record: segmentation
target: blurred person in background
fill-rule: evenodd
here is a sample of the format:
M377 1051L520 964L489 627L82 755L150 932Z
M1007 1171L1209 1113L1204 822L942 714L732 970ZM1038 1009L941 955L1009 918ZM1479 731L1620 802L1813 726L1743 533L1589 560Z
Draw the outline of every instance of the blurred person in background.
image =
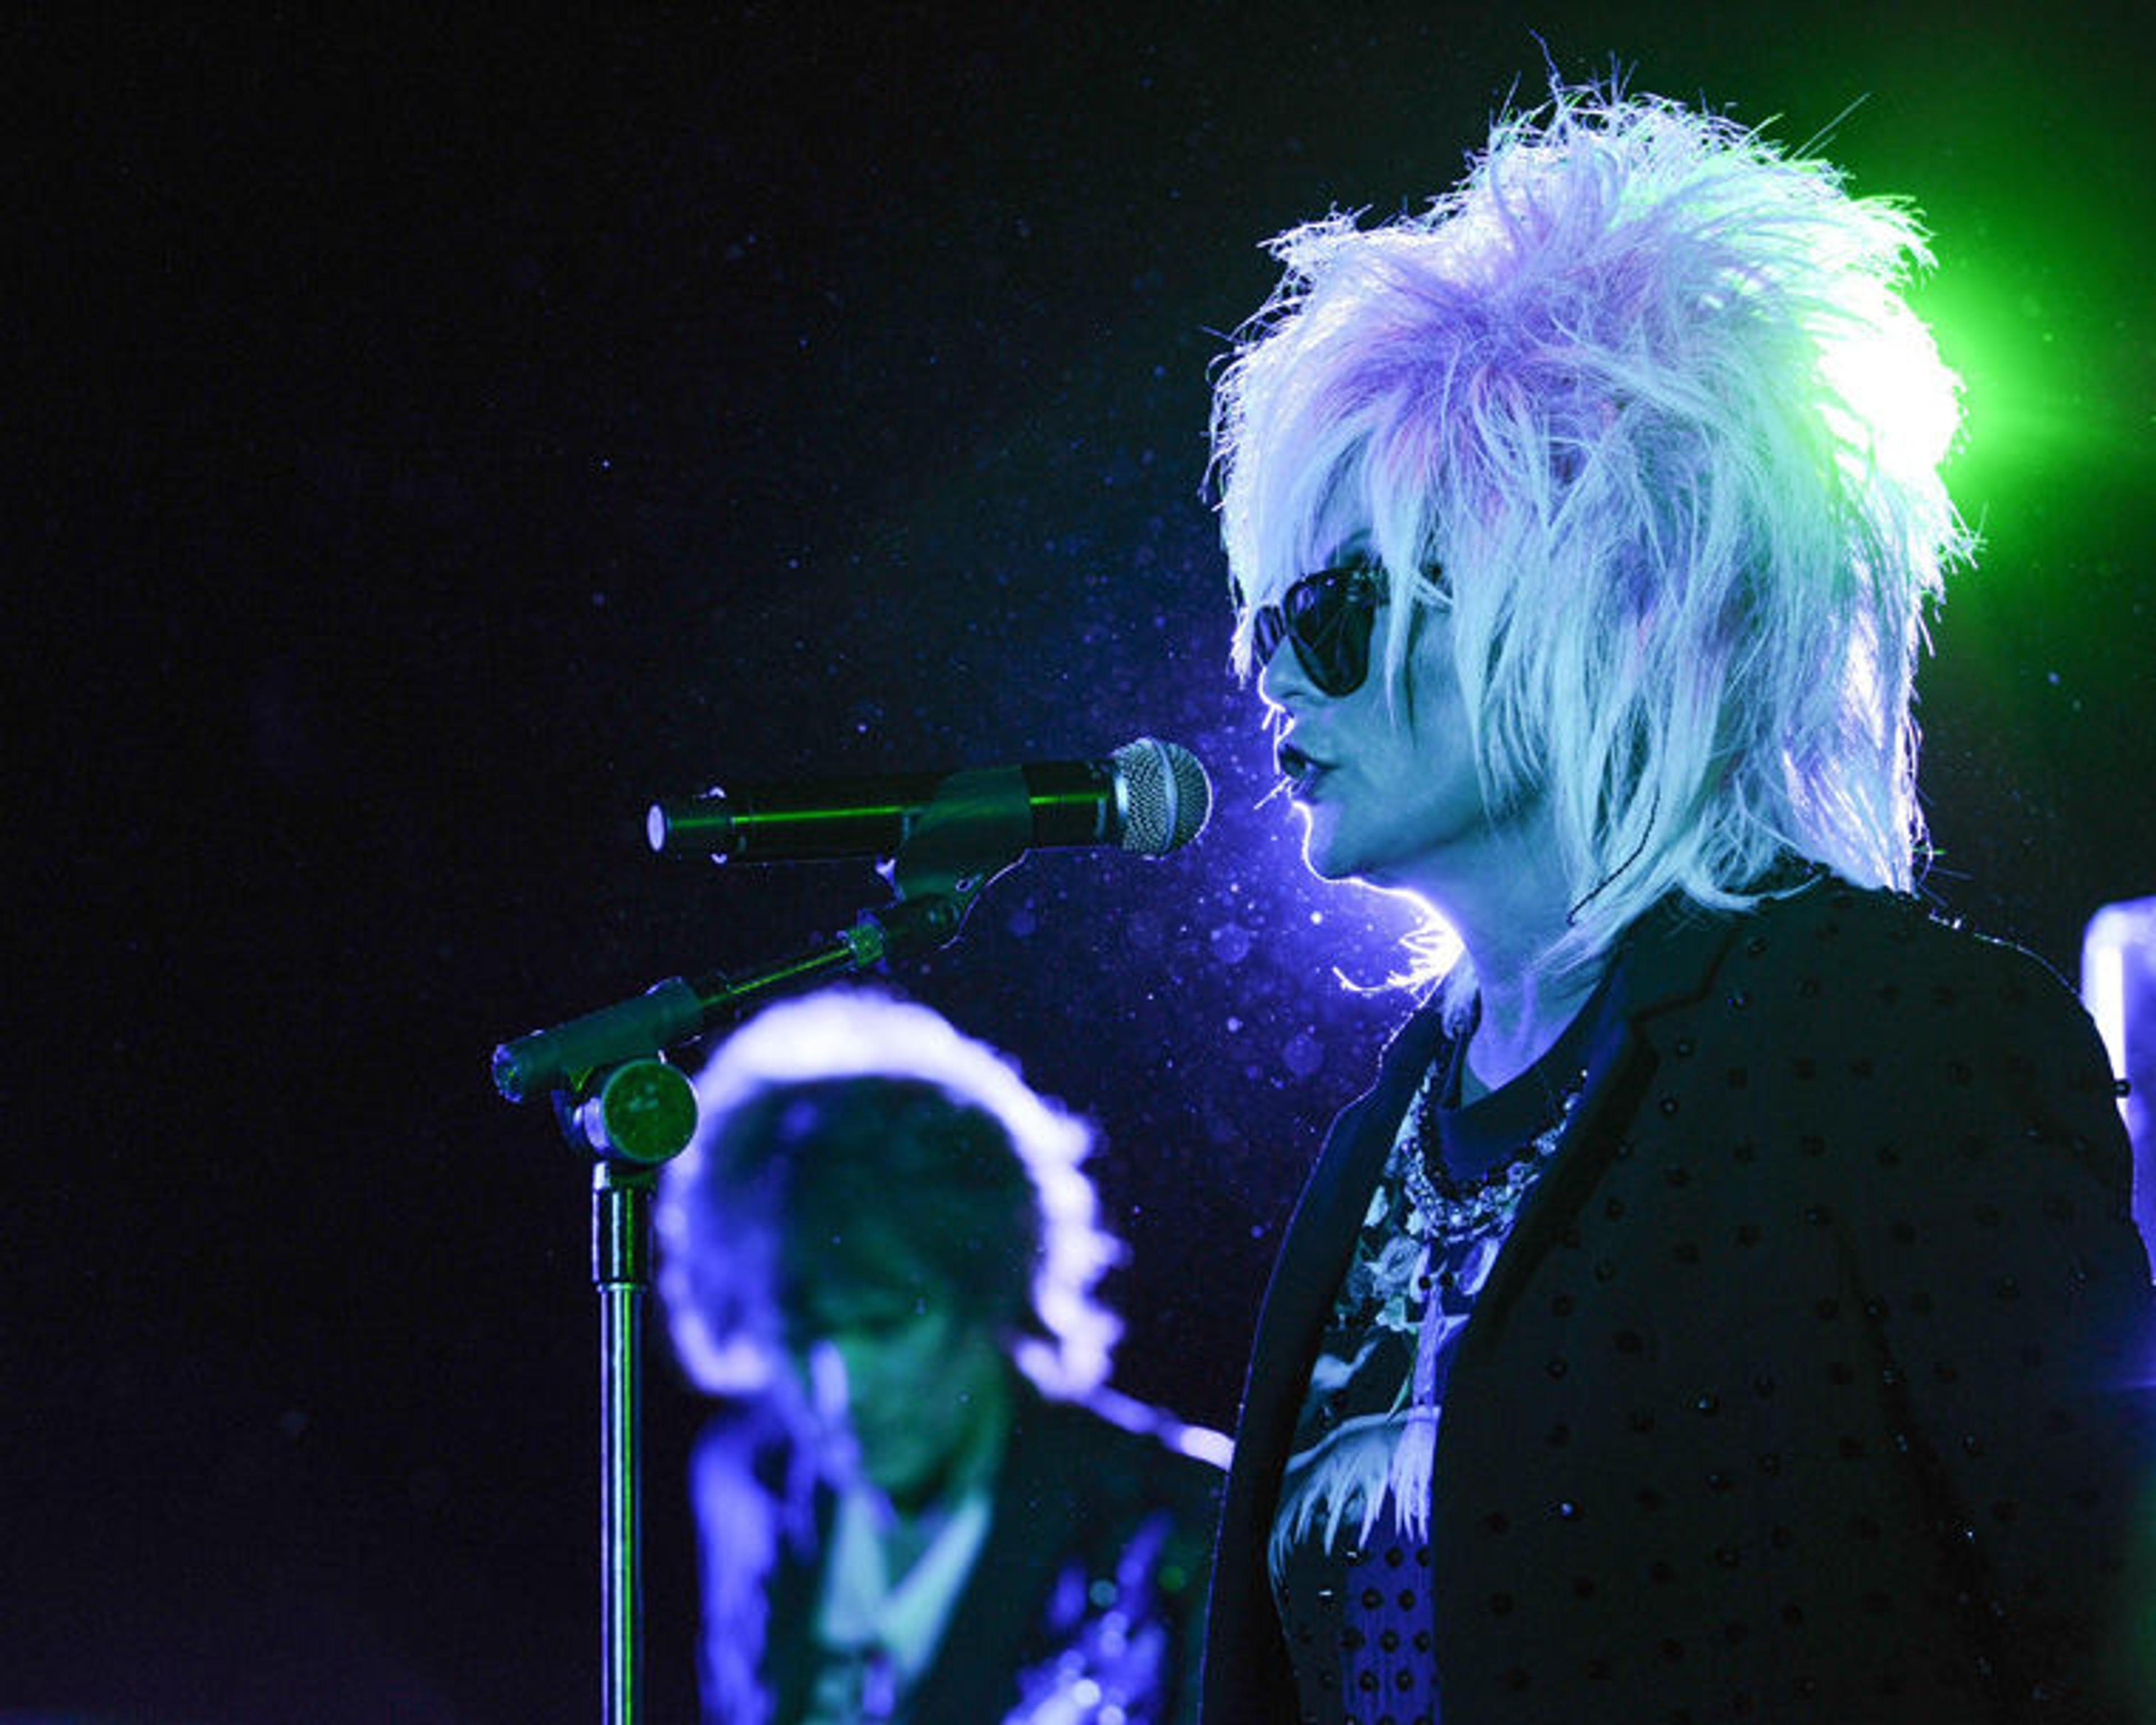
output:
M678 1356L691 1378L726 1404L698 1445L691 1470L703 1589L701 1676L706 1717L734 1725L853 1725L853 1722L1169 1722L1195 1717L1197 1633L1226 1443L1106 1388L1119 1324L1094 1290L1122 1249L1097 1224L1087 1126L1027 1086L1011 1063L924 1006L863 989L834 989L768 1008L726 1040L697 1079L700 1124L691 1147L665 1171L657 1210L661 1287Z

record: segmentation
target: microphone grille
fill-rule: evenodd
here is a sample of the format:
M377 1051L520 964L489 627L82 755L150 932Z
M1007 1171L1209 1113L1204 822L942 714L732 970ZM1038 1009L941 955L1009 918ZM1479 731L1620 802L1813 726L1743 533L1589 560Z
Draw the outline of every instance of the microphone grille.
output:
M1125 850L1152 857L1163 856L1188 843L1204 827L1210 814L1212 791L1204 768L1189 751L1175 744L1145 737L1122 747L1111 757L1123 796L1121 845Z

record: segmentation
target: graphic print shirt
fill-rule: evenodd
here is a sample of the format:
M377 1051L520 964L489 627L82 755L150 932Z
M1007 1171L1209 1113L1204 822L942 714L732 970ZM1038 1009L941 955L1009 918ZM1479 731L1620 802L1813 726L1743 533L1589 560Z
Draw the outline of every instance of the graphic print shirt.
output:
M1373 1725L1381 1720L1437 1722L1440 1712L1432 1643L1427 1539L1436 1432L1456 1345L1517 1213L1515 1202L1461 1238L1432 1238L1410 1190L1409 1158L1431 1157L1458 1189L1502 1172L1523 1150L1540 1172L1532 1146L1551 1142L1577 1083L1591 1008L1535 1065L1496 1091L1460 1106L1462 1040L1401 1123L1383 1175L1373 1190L1312 1374L1283 1481L1269 1556L1274 1590L1295 1666L1301 1718L1316 1725ZM1532 1185L1532 1173L1517 1183L1521 1202Z

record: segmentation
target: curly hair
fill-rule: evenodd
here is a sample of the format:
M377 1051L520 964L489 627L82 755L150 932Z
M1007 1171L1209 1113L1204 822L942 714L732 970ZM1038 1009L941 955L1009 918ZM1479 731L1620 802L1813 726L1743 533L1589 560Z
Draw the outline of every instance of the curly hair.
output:
M1958 384L1904 295L1913 271L1931 263L1922 228L1900 201L1851 195L1832 165L1792 155L1730 121L1655 98L1559 85L1544 108L1501 116L1463 180L1424 212L1367 228L1343 213L1295 227L1269 243L1286 271L1275 294L1241 331L1215 385L1211 475L1240 616L1232 658L1250 675L1252 614L1333 548L1320 538L1344 520L1367 533L1390 593L1377 660L1397 715L1415 607L1450 603L1451 650L1488 807L1547 800L1573 901L1568 927L1541 960L1554 973L1594 964L1646 907L1674 891L1707 906L1742 906L1776 859L1794 851L1862 884L1907 889L1923 831L1915 796L1914 668L1945 572L1974 546L1937 471L1959 424Z
M1096 1195L1081 1166L1093 1147L1091 1127L1027 1086L1011 1062L924 1005L869 989L839 988L767 1007L723 1041L696 1079L700 1122L691 1144L663 1172L654 1214L661 1292L676 1353L692 1381L717 1394L753 1392L769 1384L779 1324L803 1287L858 1273L895 1255L937 1276L981 1319L1007 1331L1012 1359L1045 1394L1081 1399L1106 1381L1121 1324L1095 1297L1096 1285L1123 1250L1098 1224Z

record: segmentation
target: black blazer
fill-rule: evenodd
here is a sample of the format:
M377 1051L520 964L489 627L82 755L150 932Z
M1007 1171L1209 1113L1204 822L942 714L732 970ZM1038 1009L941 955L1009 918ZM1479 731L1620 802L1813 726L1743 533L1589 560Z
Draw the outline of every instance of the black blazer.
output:
M2132 1164L2101 1046L2072 996L2028 954L1938 924L1912 901L1823 880L1742 916L1666 911L1645 921L1619 956L1582 1098L1558 1158L1527 1204L1460 1343L1440 1424L1432 1509L1432 1623L1446 1725L1739 1719L1901 1722L2125 1718L2094 1698L2133 1468L2146 1457L2131 1363L2149 1333L2148 1263L2128 1213ZM1259 1324L1218 1547L1204 1671L1206 1725L1270 1725L1299 1717L1265 1563L1280 1477L1320 1336L1369 1194L1416 1082L1444 1041L1436 1013L1425 1008L1395 1038L1373 1090L1339 1117L1286 1237Z
M1170 1682L1163 1713L1132 1716L1158 1721L1194 1717L1198 1632L1221 1473L1164 1441L1174 1424L1160 1420L1161 1432L1130 1429L1081 1405L1047 1400L1024 1389L1006 1462L996 1484L990 1529L942 1644L909 1702L906 1717L918 1725L997 1725L1019 1704L1020 1674L1041 1667L1099 1625L1103 1610L1121 1607L1132 1618L1130 1634L1164 1633ZM829 1493L813 1490L789 1524L783 1471L793 1455L774 1430L721 1422L701 1443L692 1476L699 1519L704 1592L704 1686L706 1717L732 1725L754 1716L786 1725L800 1718L814 1681L813 1628L831 1509ZM767 1714L732 1689L745 1676L766 1697ZM1091 1591L1075 1630L1067 1621L1074 1598ZM1167 1537L1157 1559L1139 1563L1160 1532ZM732 1660L748 1667L723 1675Z

